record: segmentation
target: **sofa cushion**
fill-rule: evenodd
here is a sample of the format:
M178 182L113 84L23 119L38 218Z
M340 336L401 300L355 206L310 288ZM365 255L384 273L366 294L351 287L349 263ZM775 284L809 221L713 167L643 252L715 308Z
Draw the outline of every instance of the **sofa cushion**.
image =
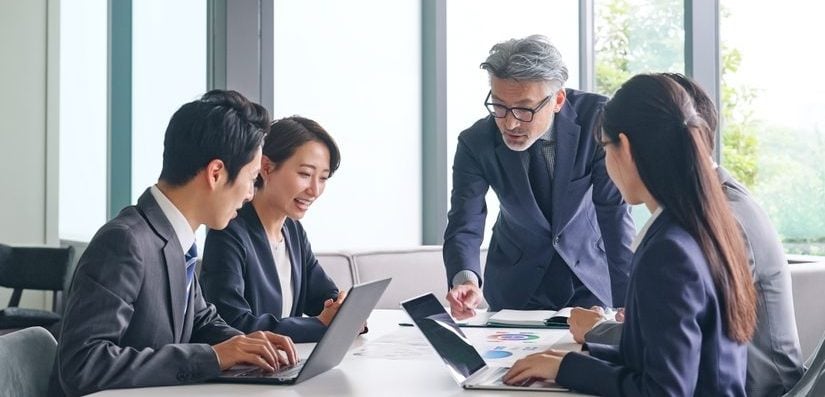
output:
M355 266L352 265L351 256L343 252L330 252L328 253L316 253L316 258L325 272L332 280L340 290L348 290L357 280L355 273Z

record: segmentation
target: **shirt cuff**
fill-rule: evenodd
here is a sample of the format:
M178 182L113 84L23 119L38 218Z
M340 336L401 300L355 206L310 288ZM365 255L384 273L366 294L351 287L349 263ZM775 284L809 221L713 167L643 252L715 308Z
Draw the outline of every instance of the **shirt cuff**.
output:
M462 270L455 275L452 280L452 287L463 284L467 282L471 282L477 286L479 286L479 279L477 275L473 271L467 270Z
M210 346L214 354L215 354L216 360L218 364L219 371L223 369L222 368L221 361L219 356L215 350L214 347Z

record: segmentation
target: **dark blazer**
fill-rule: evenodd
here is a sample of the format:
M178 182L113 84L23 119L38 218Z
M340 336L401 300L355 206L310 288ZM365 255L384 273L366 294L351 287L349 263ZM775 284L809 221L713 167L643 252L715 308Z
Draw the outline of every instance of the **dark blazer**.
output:
M210 346L242 333L226 324L203 298L197 277L189 293L190 303L184 313L186 286L184 254L175 232L148 189L139 199L137 205L125 208L115 218L104 225L93 238L79 261L67 299L50 395L60 394L59 388L68 395L80 395L106 389L187 384L205 380L217 376L220 372L216 354Z
M296 342L317 342L327 328L316 317L323 309L323 301L337 296L338 289L320 266L312 251L309 241L300 222L287 218L282 229L288 253L292 263L292 278L293 300L290 318L281 318L282 302L280 283L268 238L253 205L248 202L225 230L210 230L206 238L201 275L204 293L208 301L215 304L219 314L231 325L247 333L259 330L267 330L289 336ZM304 313L312 317L301 317Z
M723 168L719 166L717 173L733 213L743 232L757 294L757 324L753 338L748 345L748 357L746 390L749 397L764 397L781 395L789 391L802 376L802 360L795 319L790 274L782 246L767 215L753 199L748 191ZM604 322L585 334L585 341L603 344L618 344L621 337L622 325L614 322Z
M571 352L562 360L556 382L581 392L610 396L745 396L747 350L745 345L737 343L728 338L724 325L724 308L715 286L705 257L695 239L676 223L665 209L650 227L633 259L634 265L627 297L624 327L619 347L586 343L591 356Z
M532 296L541 286L543 275L553 259L557 265L568 267L601 303L611 306L623 306L632 255L629 246L635 231L629 211L618 190L609 178L604 165L604 152L595 142L592 132L606 100L603 96L567 89L567 101L554 120L556 143L555 169L552 186L552 226L544 217L533 195L525 166L527 153L510 150L503 141L500 132L491 116L482 119L460 134L453 169L453 187L443 252L448 282L461 270L472 270L481 279L479 253L487 212L484 197L491 186L500 201L500 213L493 228L483 283L485 296L492 310L526 308ZM578 304L571 300L567 305Z

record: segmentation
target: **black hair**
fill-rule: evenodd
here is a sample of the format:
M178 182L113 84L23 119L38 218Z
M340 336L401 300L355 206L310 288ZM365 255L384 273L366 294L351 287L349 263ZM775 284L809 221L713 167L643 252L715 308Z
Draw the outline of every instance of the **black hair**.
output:
M604 108L602 129L596 132L599 141L608 144L620 144L619 134L625 134L641 180L650 193L697 242L705 256L725 314L725 323L728 336L738 342L746 342L752 337L756 321L756 296L745 252L743 237L730 209L710 159L710 146L707 140L709 125L696 112L691 95L675 80L662 74L654 75L638 75L625 82Z
M163 164L160 179L174 186L179 186L188 182L211 161L217 159L223 162L228 173L230 184L234 182L240 170L254 158L256 150L261 146L266 129L271 120L268 112L264 107L249 100L236 91L226 90L212 90L203 95L199 100L187 103L174 113L167 128L164 141Z
M333 138L314 120L295 115L275 121L271 126L263 144L263 154L278 167L291 157L299 147L310 141L320 142L326 146L330 154L329 174L330 178L340 166L340 152ZM256 187L262 187L262 181L260 176L256 182Z
M715 147L715 133L718 123L718 113L715 105L707 93L698 83L682 74L678 73L663 73L663 75L672 79L678 83L689 94L693 101L695 109L708 125L707 134L706 139L711 150Z

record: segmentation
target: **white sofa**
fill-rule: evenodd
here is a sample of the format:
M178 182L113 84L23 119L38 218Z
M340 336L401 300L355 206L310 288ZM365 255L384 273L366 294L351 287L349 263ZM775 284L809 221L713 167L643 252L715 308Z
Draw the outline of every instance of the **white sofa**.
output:
M794 308L803 357L807 358L812 354L819 342L825 335L825 258L789 255L788 259L791 273L794 302Z
M432 291L446 306L447 282L441 246L420 246L411 248L346 252L316 253L320 264L341 289L347 289L354 283L361 283L392 276L393 280L377 305L378 309L398 309L401 301ZM480 254L482 269L486 259L486 248ZM344 267L345 258L349 265L349 271Z

